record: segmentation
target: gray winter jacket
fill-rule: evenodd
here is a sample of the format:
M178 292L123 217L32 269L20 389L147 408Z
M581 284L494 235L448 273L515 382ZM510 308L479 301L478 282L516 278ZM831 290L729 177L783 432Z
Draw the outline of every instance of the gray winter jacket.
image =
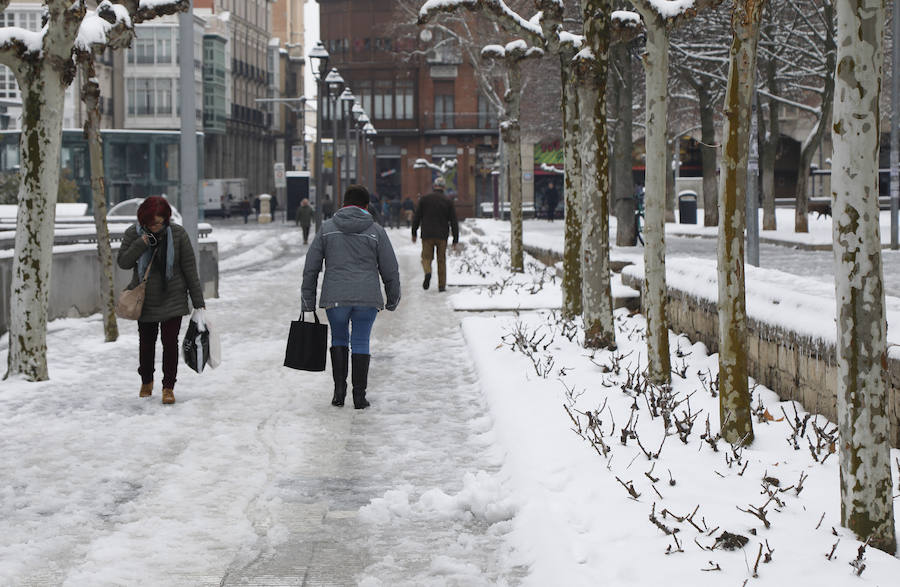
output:
M398 262L385 230L375 222L369 213L357 207L349 206L340 209L331 219L324 222L307 252L302 281L302 312L315 310L318 276L325 261L325 271L319 307L325 308L350 305L383 308L393 311L399 303L401 295ZM384 281L384 289L387 299L386 304L381 294L380 281Z

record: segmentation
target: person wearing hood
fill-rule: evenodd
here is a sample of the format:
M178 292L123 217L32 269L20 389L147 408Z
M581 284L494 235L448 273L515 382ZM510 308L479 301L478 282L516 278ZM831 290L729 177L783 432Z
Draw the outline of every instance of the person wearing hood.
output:
M326 314L331 327L332 345L330 349L334 387L332 405L339 407L344 405L347 388L347 375L350 368L354 409L364 409L370 405L366 398L370 353L370 335L378 311L382 309L395 310L400 301L401 294L398 262L384 228L376 223L368 209L369 193L363 185L350 185L344 195L344 205L333 217L322 224L321 231L317 233L306 255L301 290L303 312L315 311L318 279L324 261L325 269L319 306L326 309ZM386 300L382 297L381 286L383 281Z
M179 353L178 337L183 316L189 313L188 294L195 309L205 307L202 286L199 278L194 251L187 233L180 225L170 223L172 209L163 196L150 196L143 201L137 211L137 224L129 227L124 233L117 260L119 267L134 270L129 289L134 288L150 266L141 315L138 319L139 347L139 372L142 382L138 397L152 396L156 342L159 334L162 340L162 404L175 404L174 389L177 372Z

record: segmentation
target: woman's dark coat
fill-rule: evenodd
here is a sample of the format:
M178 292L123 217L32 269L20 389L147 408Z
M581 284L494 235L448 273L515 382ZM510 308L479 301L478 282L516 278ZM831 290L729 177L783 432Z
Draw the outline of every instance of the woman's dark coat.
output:
M194 308L205 307L202 288L198 275L194 252L186 231L179 225L171 224L174 254L172 277L165 285L162 257L158 254L149 275L146 290L146 295L139 321L146 322L160 322L189 313L187 300L189 294ZM139 282L140 278L137 273L138 258L150 247L138 236L136 227L132 225L126 231L117 257L118 265L123 269L133 269L133 276L129 288L135 287ZM164 247L166 243L161 240L159 246Z

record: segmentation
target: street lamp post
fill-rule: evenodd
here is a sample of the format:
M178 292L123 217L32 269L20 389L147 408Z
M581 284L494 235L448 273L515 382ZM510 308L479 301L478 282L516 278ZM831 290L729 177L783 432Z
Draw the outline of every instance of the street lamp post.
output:
M344 80L336 68L332 68L326 78L330 96L334 97L334 104L331 109L332 127L332 178L334 205L337 210L342 202L340 176L337 169L338 157L337 158L338 123L337 116L339 101L339 94L344 84Z
M364 131L369 142L368 145L369 145L366 164L371 173L370 174L372 185L372 190L376 189L377 179L377 168L375 163L375 159L377 155L374 143L377 132L371 122L367 122L364 127Z
M368 183L369 177L368 170L365 165L364 152L366 152L366 138L364 130L366 124L370 121L364 110L360 107L360 113L357 118L356 136L357 138L357 167L360 178L360 182L364 185Z
M345 176L346 180L345 185L349 186L351 182L351 175L350 136L350 131L351 121L353 117L352 106L355 101L355 97L349 87L346 87L340 97L341 103L341 112L345 119L345 131L344 160Z
M323 119L322 113L323 103L323 97L325 90L325 80L329 57L330 57L320 39L309 53L311 68L316 77L317 87L316 141L315 154L316 193L314 202L316 235L319 234L322 221L322 212L320 203L324 193L323 170L323 159L321 138Z

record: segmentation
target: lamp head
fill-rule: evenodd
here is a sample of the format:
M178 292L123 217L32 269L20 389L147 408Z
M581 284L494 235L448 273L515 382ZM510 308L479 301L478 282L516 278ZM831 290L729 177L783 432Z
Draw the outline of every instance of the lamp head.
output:
M338 93L344 84L344 80L336 68L332 68L326 77L325 81L329 88L333 93Z
M330 56L328 52L325 48L321 40L318 40L313 48L309 53L308 56L310 60L311 68L315 71L317 71L320 77L324 75L328 71L327 67Z

